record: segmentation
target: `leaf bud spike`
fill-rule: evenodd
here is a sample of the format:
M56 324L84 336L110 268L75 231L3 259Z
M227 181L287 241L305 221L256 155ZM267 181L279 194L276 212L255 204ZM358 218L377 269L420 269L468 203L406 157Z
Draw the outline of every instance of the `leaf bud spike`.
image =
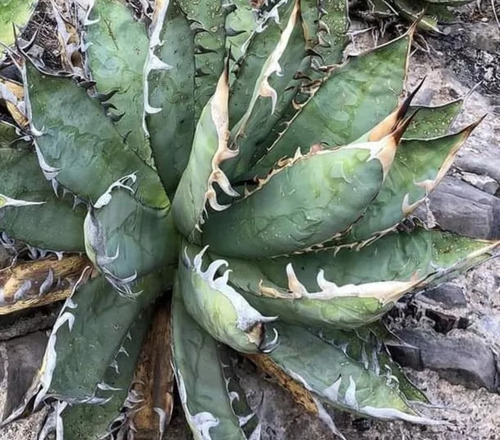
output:
M383 169L384 173L384 179L386 178L392 165L399 143L404 133L415 116L418 112L418 109L414 114L410 116L400 123L394 131L390 134L386 136L380 141L383 145L382 147L375 156L379 159L382 164Z
M368 141L373 142L378 141L389 134L395 129L405 116L415 96L421 88L426 79L426 75L420 82L414 90L408 95L400 106L392 113L388 116L373 129L369 134Z

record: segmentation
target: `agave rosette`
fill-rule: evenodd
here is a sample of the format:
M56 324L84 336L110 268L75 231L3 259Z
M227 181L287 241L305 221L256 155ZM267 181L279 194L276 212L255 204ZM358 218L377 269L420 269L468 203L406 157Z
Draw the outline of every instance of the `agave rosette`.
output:
M433 423L413 409L410 400L426 400L385 353L374 324L401 296L440 281L487 259L496 245L417 225L410 232L397 229L438 184L475 125L449 134L450 125L461 107L461 100L438 107L411 107L412 94L403 99L413 28L403 36L358 56L344 56L348 18L345 0L315 2L292 0L249 3L242 0L192 3L184 0L156 1L149 25L135 20L133 10L118 0L79 2L80 49L84 49L85 66L71 66L70 47L61 16L58 28L68 71L54 75L27 54L15 58L22 72L24 90L13 107L23 113L30 127L1 124L0 228L5 245L17 240L37 250L38 261L20 262L2 276L3 313L67 297L49 339L43 364L25 400L6 422L50 402L53 408L42 433L54 430L59 438L99 438L128 427L142 399L130 384L156 299L163 294L172 296L171 343L175 376L187 420L197 439L259 438L260 426L237 387L228 359L234 350L244 353L275 376L337 432L324 405L371 417ZM167 408L155 408L160 434L169 415Z

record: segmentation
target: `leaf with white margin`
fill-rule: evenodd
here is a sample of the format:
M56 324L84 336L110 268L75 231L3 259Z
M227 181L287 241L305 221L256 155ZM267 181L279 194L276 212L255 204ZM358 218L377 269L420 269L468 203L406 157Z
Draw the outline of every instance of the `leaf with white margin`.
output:
M101 382L97 385L96 397L103 400L99 404L77 403L66 406L62 412L58 415L65 438L70 439L100 440L111 432L111 424L125 421L126 413L121 413L124 403L130 397L129 388L133 378L136 364L143 341L149 326L150 315L149 310L139 315L122 342L123 349L117 353L112 363L105 372ZM50 425L50 415L42 431L52 431L55 427Z
M225 438L233 440L246 439L241 422L233 410L228 392L216 341L196 323L186 310L182 298L184 294L181 290L177 279L174 287L172 317L172 328L174 368L181 402L189 425L196 440L221 439ZM250 436L250 440L259 438ZM259 430L253 431L258 434Z
M269 335L265 324L274 321L276 317L265 317L252 307L243 297L227 284L229 270L216 279L216 274L219 269L228 264L223 260L212 261L206 271L202 271L202 263L206 248L202 250L196 246L183 243L182 247L184 255L180 257L178 273L180 287L185 306L190 315L215 339L228 345L238 351L246 353L267 352L275 348L279 336L273 331ZM196 255L191 263L191 255Z
M229 284L236 288L253 306L263 313L279 316L280 320L296 324L349 329L366 325L378 319L393 306L394 302L408 292L441 282L488 259L500 242L488 242L460 236L438 230L416 228L412 233L394 232L383 237L368 246L359 249L355 247L333 248L281 257L250 261L239 259L227 259L233 271L229 273ZM216 254L210 258L219 258Z
M345 351L326 342L306 329L282 323L277 324L282 340L280 346L268 356L276 366L290 376L299 384L320 398L339 409L359 415L388 420L402 420L414 423L429 424L439 424L443 422L428 419L422 416L413 409L399 388L397 381L384 373L378 374L372 370L365 368L363 364L348 357Z
M228 109L229 87L228 71L227 66L219 80L215 93L204 108L197 125L194 137L191 153L188 164L183 174L173 201L173 213L177 226L182 234L191 240L195 239L206 214L206 207L207 201L214 210L222 210L228 207L218 204L215 183L228 196L235 197L239 195L232 187L227 177L220 168L221 163L237 154L237 151L230 150L228 146L228 128L229 120Z

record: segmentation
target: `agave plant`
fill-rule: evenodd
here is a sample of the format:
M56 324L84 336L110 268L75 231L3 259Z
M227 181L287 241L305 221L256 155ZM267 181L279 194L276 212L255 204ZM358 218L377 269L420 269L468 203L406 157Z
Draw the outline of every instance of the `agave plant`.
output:
M370 15L379 18L401 17L409 22L413 22L418 19L419 21L418 25L422 30L440 32L439 24L452 22L456 20L455 16L453 12L453 8L472 3L472 0L396 0L369 0L363 3L362 7L368 6Z
M64 72L52 73L28 52L12 56L22 73L23 89L9 105L17 126L1 123L0 227L4 244L26 243L38 259L16 262L2 275L3 313L67 297L49 339L43 364L25 400L4 423L50 404L52 409L40 436L54 430L58 439L95 439L128 429L145 400L156 413L157 433L162 433L172 408L168 388L160 388L162 404L152 404L131 382L154 308L159 310L145 351L169 364L170 352L181 403L195 439L261 438L257 416L247 408L231 367L235 351L248 356L340 435L326 409L332 407L368 417L430 423L410 402L427 400L405 377L382 346L388 334L378 321L403 295L439 282L488 258L496 244L465 237L407 220L439 182L476 124L449 135L448 130L462 104L461 99L439 107L417 107L410 104L418 88L402 100L414 27L396 40L354 57L344 55L348 12L345 0L305 1L156 1L149 25L135 20L133 10L118 0L77 3L79 25L57 18ZM74 53L84 51L85 65L75 66ZM7 91L21 87L13 81L5 80ZM153 361L145 359L137 370L144 372ZM173 307L154 306L160 296Z

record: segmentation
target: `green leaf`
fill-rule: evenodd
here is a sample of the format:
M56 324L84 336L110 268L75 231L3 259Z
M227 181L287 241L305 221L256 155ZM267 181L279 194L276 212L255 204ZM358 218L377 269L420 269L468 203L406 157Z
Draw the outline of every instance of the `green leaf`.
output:
M499 244L476 240L440 231L417 228L411 233L392 233L361 249L355 247L334 248L277 258L251 261L228 259L229 266L232 270L229 275L229 284L235 287L249 303L262 313L278 316L280 320L300 325L350 329L363 326L378 319L402 296L406 293L438 283L488 259L493 248Z
M256 17L248 0L232 0L232 4L236 7L226 18L226 41L227 47L230 51L236 63L244 55L246 47L245 43L246 43L256 29L257 24L255 19ZM232 65L230 70L232 71L234 66Z
M118 91L106 102L116 107L113 113L124 114L116 124L118 130L132 150L146 163L152 165L152 154L146 134L142 127L143 123L144 102L143 91L143 71L148 51L148 38L144 24L135 21L132 10L125 4L117 0L100 0L94 3L91 15L93 23L85 27L86 43L90 45L86 53L92 77L96 84L97 92L104 94L114 90Z
M410 406L399 387L397 382L385 371L380 371L378 375L376 370L350 358L343 348L326 342L312 333L302 328L280 323L276 325L283 336L282 343L270 356L271 360L282 370L293 378L304 387L335 407L363 416L368 416L383 419L395 419L428 424L433 421L422 417ZM328 364L328 368L323 367Z
M155 209L142 204L134 198L133 192L134 182L132 177L100 198L87 215L84 228L87 254L98 268L107 276L114 280L119 284L123 279L140 277L152 271L169 267L174 268L177 262L178 242L178 235L174 225L170 207L162 209Z
M195 4L190 0L179 0L179 4L190 22L194 23L195 33L195 63L196 67L195 88L195 119L198 120L203 109L215 92L218 81L224 70L224 60L226 56L226 38L225 23L227 14L230 6L223 0L202 0Z
M133 286L135 292L142 292L134 298L121 296L102 276L94 279L76 290L73 296L67 300L55 324L50 337L42 369L39 374L41 389L36 398L38 402L49 396L65 401L85 403L95 397L97 386L105 375L108 368L119 352L132 325L140 314L149 308L159 294L167 288L172 273L153 273L138 280Z
M0 41L6 45L10 45L15 42L14 25L23 27L28 21L34 9L36 2L28 0L3 0L0 4ZM0 46L0 57L4 51L4 47Z
M185 15L176 1L165 2L163 8L168 8L165 22L160 21L162 10L157 10L157 19L151 29L152 39L150 53L146 70L147 78L146 84L149 100L146 106L146 123L157 169L168 194L173 196L182 174L188 163L195 127L194 109L195 71L194 34Z
M222 365L220 361L217 342L195 322L185 309L182 298L184 294L176 281L173 299L172 326L174 368L181 401L187 420L194 435L195 439L246 439L242 429L243 420L238 420L231 405Z
M324 143L331 148L348 144L356 140L371 129L396 107L398 98L402 92L404 79L406 75L408 54L412 38L410 33L395 40L361 55L349 58L343 65L334 68L308 102L299 111L289 125L282 128L283 134L271 145L261 145L270 150L258 163L252 171L248 172L246 176L265 175L282 157L292 157L299 146L304 154L312 145Z
M359 220L344 237L340 238L336 243L353 243L363 241L392 229L413 212L437 186L450 168L459 149L465 142L477 124L473 124L459 132L448 136L424 140L415 139L402 141L388 175L376 197Z
M207 200L213 209L223 209L224 207L218 204L214 182L227 194L233 197L239 195L232 188L226 176L220 169L220 164L237 153L228 149L227 138L229 118L228 111L228 99L229 93L228 74L227 69L220 78L215 93L203 110L197 125L190 158L186 169L182 176L173 204L173 211L175 222L181 233L191 241L199 241L198 232L204 221Z
M103 108L98 100L89 97L84 89L78 86L67 77L50 76L41 72L30 62L26 59L23 73L25 86L31 130L36 137L37 152L40 164L47 178L54 179L79 197L87 201L95 202L119 179L135 173L137 177L137 187L136 196L139 201L154 208L166 208L169 203L161 182L155 171L142 161L125 143L111 120L105 116Z
M192 245L183 244L183 251L185 255L179 263L178 275L180 288L186 309L195 320L215 339L228 345L234 349L246 353L255 353L261 351L268 351L274 347L277 337L274 333L274 341L268 341L266 337L268 336L265 324L275 320L275 318L262 316L259 312L251 307L243 297L227 284L228 272L217 278L215 276L218 270L228 264L223 260L217 260L211 263L204 272L202 266L204 250Z
M302 2L307 5L312 4L321 8L319 16L319 21L320 25L317 31L319 39L318 45L315 46L315 51L321 56L323 65L330 65L340 63L342 58L347 39L346 34L349 26L348 7L348 2L344 0L324 0L320 2L310 0Z
M260 144L266 140L272 129L290 105L295 95L293 84L297 82L295 76L306 55L306 44L299 2L295 0L284 4L280 3L274 8L282 7L279 24L270 18L263 31L253 33L244 56L240 61L236 73L236 78L231 87L231 95L229 103L230 125L231 127L230 148L239 151L238 156L227 164L227 175L240 175L246 171L253 156L261 157L262 153Z
M222 255L244 258L255 258L280 255L302 250L323 242L345 230L359 218L378 192L382 184L384 172L382 163L378 160L372 160L386 144L382 143L360 144L352 147L335 150L325 150L297 158L287 163L259 185L257 189L225 211L210 213L203 227L203 241L212 251Z
M410 108L410 112L415 115L404 135L404 139L430 139L448 134L449 127L453 122L461 109L465 100L459 99L442 105L431 107L419 106Z
M134 376L135 368L142 345L143 340L148 330L150 313L145 312L137 317L129 332L122 342L123 350L117 353L112 363L105 372L101 384L101 388L97 388L95 397L106 403L94 404L75 404L68 407L61 413L65 438L70 439L100 440L109 433L113 422L118 419L129 392L129 388Z
M381 325L375 324L371 326L359 328L353 331L349 331L337 329L311 328L309 330L325 342L343 350L350 359L362 364L364 368L372 371L377 375L394 376L397 380L399 389L409 401L419 401L427 404L431 403L428 399L407 377L400 366L392 360L385 346L383 345L384 339L380 339L380 333L379 328L383 329L384 333L390 333Z
M86 209L82 206L78 206L72 209L73 197L57 197L39 167L36 155L29 151L10 148L0 148L0 173L2 177L0 181L0 231L6 232L9 236L33 246L48 250L74 252L82 252L84 248L83 225Z

